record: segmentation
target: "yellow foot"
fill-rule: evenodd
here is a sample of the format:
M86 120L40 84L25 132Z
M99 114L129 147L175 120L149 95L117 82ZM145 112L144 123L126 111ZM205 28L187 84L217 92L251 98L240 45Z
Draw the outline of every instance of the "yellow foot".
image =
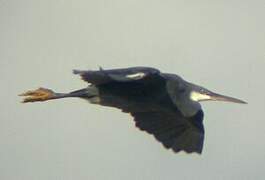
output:
M40 101L44 101L52 99L54 99L56 95L55 94L52 90L43 88L39 88L39 89L31 91L28 91L19 95L20 96L27 96L23 99L22 103L33 102Z

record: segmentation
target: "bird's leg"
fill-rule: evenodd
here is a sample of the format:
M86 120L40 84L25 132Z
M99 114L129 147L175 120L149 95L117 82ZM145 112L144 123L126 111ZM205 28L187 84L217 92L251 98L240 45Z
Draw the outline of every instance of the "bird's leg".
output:
M53 99L57 99L65 97L66 94L58 93L56 93L49 89L44 88L40 88L36 90L31 90L21 94L18 96L25 96L24 100L22 102L24 103L40 101L45 101Z

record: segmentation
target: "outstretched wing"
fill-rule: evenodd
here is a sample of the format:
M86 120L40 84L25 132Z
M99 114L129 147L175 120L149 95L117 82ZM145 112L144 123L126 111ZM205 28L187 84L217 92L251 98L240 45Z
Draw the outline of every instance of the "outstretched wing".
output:
M184 117L183 115L172 101L166 89L167 79L156 69L145 67L137 67L133 68L108 70L101 69L98 71L74 71L75 74L81 75L82 79L93 84L98 88L100 96L100 105L115 107L120 109L124 112L130 113L134 118L135 123L138 128L152 135L168 149L172 149L174 152L178 152L182 150L188 153L195 152L200 153L202 152L204 137L204 130L202 122L203 120L203 113L201 109L193 117Z
M203 118L203 113L200 109L195 116L188 118L182 116L177 112L150 111L144 112L133 112L131 113L136 123L136 127L151 134L153 134L156 139L163 144L165 148L171 149L175 152L178 152L182 150L188 153L196 152L201 153L202 152L204 137L204 130L202 122Z
M156 69L148 67L134 67L132 68L116 69L108 70L104 70L101 68L97 71L89 70L85 71L77 70L73 70L74 75L75 74L79 74L85 82L91 83L95 85L99 85L109 83L112 81L125 82L129 82L149 78L147 77L152 77L160 75L160 71Z

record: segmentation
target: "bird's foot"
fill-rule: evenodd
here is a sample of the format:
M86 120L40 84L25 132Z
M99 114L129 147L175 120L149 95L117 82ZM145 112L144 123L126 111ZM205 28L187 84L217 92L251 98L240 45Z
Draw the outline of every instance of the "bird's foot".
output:
M18 96L25 96L25 97L22 102L23 103L33 102L40 101L44 101L48 100L53 99L57 96L56 95L52 90L44 88L40 88L36 90L31 90L21 94Z

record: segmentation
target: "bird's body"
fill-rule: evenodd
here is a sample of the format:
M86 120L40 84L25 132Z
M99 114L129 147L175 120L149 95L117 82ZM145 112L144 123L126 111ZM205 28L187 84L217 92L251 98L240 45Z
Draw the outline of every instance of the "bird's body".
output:
M101 69L98 71L84 71L74 70L74 74L78 74L90 85L86 88L66 94L58 93L42 88L35 91L29 91L21 95L28 96L23 102L42 101L67 97L78 97L86 99L92 103L107 106L119 108L124 112L129 113L134 117L136 127L151 134L167 148L171 149L175 152L184 151L189 153L193 152L202 153L204 136L203 119L203 112L198 101L203 100L222 100L240 103L244 103L243 101L233 98L217 94L199 86L190 83L184 80L180 77L174 74L161 73L159 70L147 67L134 67L133 68L106 70Z

